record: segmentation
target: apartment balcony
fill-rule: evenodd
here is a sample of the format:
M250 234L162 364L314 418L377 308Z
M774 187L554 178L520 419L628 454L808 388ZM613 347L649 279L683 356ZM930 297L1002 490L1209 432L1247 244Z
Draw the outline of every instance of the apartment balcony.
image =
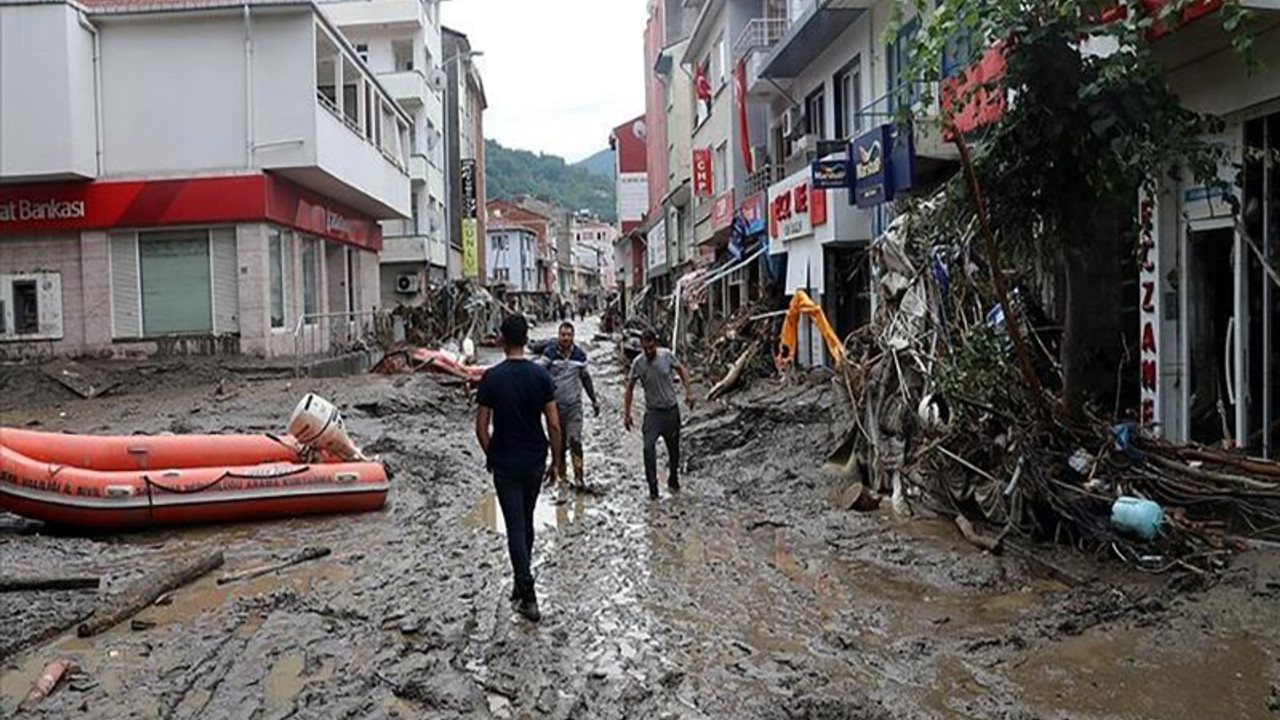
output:
M427 158L423 155L419 154L415 154L410 157L409 172L411 180L416 184L426 183L429 176L429 164Z
M417 234L401 236L384 236L383 249L379 256L380 263L386 264L415 263L429 264L444 267L447 263L447 247L443 239L426 235Z
M746 86L750 92L759 94L776 91L775 86L762 82L765 63L772 50L785 35L791 22L786 18L759 18L750 20L733 46L733 59L744 61Z
M407 110L411 112L422 107L429 91L424 74L417 70L409 70L399 72L379 74L378 79L391 97Z
M790 19L790 23L785 33L770 49L763 61L760 77L772 79L791 79L797 77L825 51L849 27L868 10L876 4L876 0L808 0Z
M417 0L347 0L340 2L321 2L320 6L333 23L344 30L357 29L378 29L382 32L413 33L426 24L422 4Z
M293 65L295 73L309 70L312 80L286 90L271 89L271 104L282 109L269 115L272 121L267 131L259 129L259 137L282 139L260 142L254 155L263 168L378 219L407 218L410 214L409 140L412 121L363 63L325 28L317 24L313 48L306 51L314 60Z

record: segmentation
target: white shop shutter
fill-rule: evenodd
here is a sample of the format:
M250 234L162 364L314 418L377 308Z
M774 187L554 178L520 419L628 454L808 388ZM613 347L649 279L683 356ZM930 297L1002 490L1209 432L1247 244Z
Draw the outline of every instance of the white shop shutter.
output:
M236 228L215 228L211 233L213 274L214 332L218 334L233 334L239 332L238 285L238 262L236 242Z
M137 242L136 233L113 233L110 237L110 271L113 338L132 338L141 337L141 308L139 287Z

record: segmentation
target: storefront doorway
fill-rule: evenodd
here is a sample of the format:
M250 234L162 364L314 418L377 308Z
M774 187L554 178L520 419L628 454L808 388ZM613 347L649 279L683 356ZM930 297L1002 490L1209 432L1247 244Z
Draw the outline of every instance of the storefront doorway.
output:
M1180 394L1180 408L1187 440L1208 444L1225 443L1268 458L1280 455L1280 353L1277 348L1280 331L1280 184L1272 155L1280 149L1280 112L1242 122L1245 163L1238 216L1222 209L1206 212L1205 188L1184 189L1184 222L1180 240L1180 365L1187 370Z

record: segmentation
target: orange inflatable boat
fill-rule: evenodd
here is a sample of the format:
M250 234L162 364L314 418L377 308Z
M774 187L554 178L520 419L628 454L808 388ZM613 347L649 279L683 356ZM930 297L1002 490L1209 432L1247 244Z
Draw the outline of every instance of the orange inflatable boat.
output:
M77 528L122 530L146 527L233 522L304 515L374 511L383 506L389 487L383 465L369 462L302 463L294 438L259 435L111 436L68 435L0 428L0 510L59 525Z

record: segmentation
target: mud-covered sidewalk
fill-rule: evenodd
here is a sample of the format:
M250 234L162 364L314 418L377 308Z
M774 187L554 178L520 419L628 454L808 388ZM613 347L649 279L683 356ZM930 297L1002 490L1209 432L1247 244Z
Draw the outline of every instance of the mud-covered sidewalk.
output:
M371 515L82 538L33 533L13 516L0 515L0 564L5 575L55 569L103 574L109 591L185 552L224 550L231 572L314 544L333 547L333 556L250 581L219 586L208 576L139 616L156 627L136 632L127 623L89 641L50 633L92 610L99 597L90 592L0 594L0 717L12 713L48 660L68 656L82 668L35 711L48 718L1056 718L1273 718L1280 705L1280 573L1274 556L1248 555L1220 579L1135 575L1112 564L1037 547L1034 551L1085 582L1073 585L1038 561L979 553L941 519L895 523L887 513L860 514L836 508L841 484L818 468L840 430L831 409L841 399L827 383L758 386L686 416L686 492L650 505L645 496L638 434L621 430L621 369L608 343L590 349L604 412L586 424L590 492L557 507L544 492L535 559L544 620L536 626L518 619L508 603L509 574L501 523L472 431L472 399L426 375L310 381L267 380L218 382L4 410L0 424L101 432L278 431L299 396L314 390L342 406L352 436L394 473L388 509Z

